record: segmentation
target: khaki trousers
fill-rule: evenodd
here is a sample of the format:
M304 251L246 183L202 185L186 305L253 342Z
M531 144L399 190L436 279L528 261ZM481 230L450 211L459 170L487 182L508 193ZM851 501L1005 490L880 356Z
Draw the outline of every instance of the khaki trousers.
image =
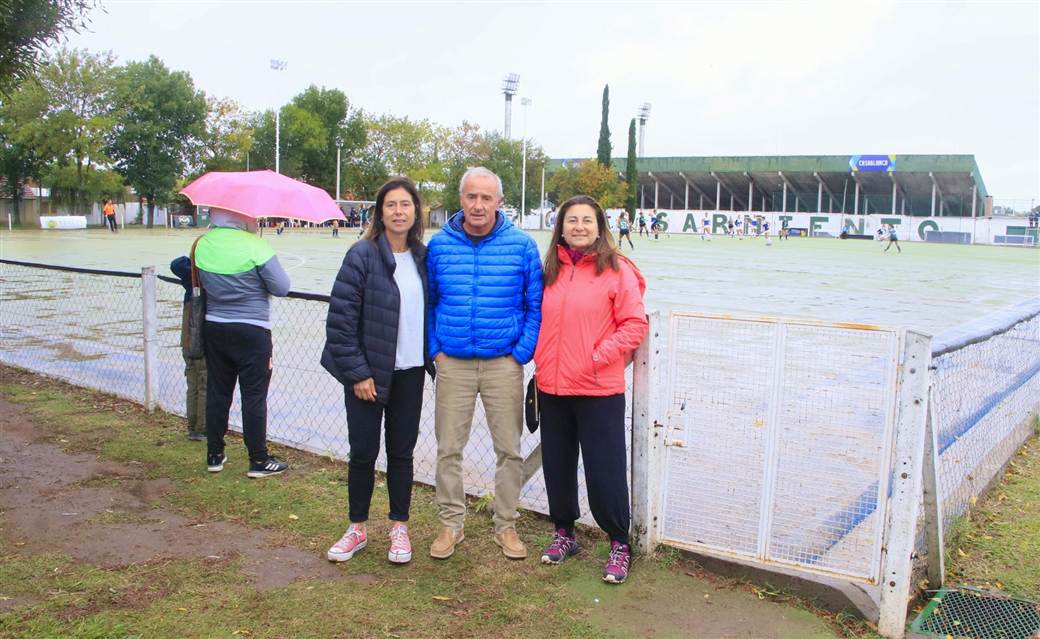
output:
M462 359L447 357L437 364L435 430L438 446L436 477L436 496L440 509L439 518L443 526L459 529L463 527L466 508L463 475L463 451L469 439L476 398L479 394L484 407L496 457L494 508L494 523L496 532L515 527L519 497L523 479L522 471L521 440L523 401L523 368L511 355L490 359Z

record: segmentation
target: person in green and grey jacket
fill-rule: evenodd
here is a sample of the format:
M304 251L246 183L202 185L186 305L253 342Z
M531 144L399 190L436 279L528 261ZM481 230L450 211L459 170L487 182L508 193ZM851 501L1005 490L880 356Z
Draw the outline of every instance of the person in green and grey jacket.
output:
M206 401L207 465L209 472L223 471L225 460L225 438L236 378L239 385L241 399L243 436L249 456L248 478L260 478L282 473L289 467L286 463L269 455L266 442L267 412L267 396L273 365L269 296L286 296L290 288L290 280L268 243L256 234L257 221L226 210L210 209L211 228L199 241L195 251L195 259L207 303L204 330L205 351L208 372Z

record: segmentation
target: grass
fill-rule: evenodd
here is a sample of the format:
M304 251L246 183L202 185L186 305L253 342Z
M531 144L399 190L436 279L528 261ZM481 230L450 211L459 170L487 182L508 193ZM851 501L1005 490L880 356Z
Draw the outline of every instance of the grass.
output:
M468 515L466 541L451 560L430 560L424 550L438 529L432 488L415 486L411 525L416 558L406 568L389 564L380 542L335 569L340 578L304 575L287 586L260 590L250 579L241 556L164 558L113 568L99 567L57 552L27 554L10 534L0 534L0 637L66 638L163 637L561 637L696 636L699 620L712 618L723 630L706 632L714 637L758 624L759 633L780 637L874 637L871 626L846 615L830 615L795 597L704 573L692 560L673 550L635 562L631 584L609 587L598 578L608 547L599 532L583 530L580 539L587 549L580 557L550 569L531 559L519 563L505 559L493 542L489 512ZM204 522L233 522L267 532L269 544L287 544L320 558L345 525L345 465L293 450L278 450L293 466L285 476L261 482L245 479L246 461L239 442L229 442L230 462L217 476L205 472L202 447L183 438L184 420L164 413L149 414L136 404L0 366L0 397L21 406L45 441L74 454L92 453L123 468L134 468L133 477L93 477L78 486L119 487L122 482L161 479L172 487L153 505ZM534 553L549 541L549 524L540 516L523 512L518 527ZM128 513L112 508L92 518L90 525L151 525L150 513ZM379 519L389 509L385 490L376 489L370 533L377 540L386 534L387 524Z
M973 506L968 517L958 521L947 551L947 583L960 583L1002 591L1014 596L1040 601L1040 437L1032 437L1009 463L1001 482L991 490L987 497ZM1035 429L1040 435L1040 419Z

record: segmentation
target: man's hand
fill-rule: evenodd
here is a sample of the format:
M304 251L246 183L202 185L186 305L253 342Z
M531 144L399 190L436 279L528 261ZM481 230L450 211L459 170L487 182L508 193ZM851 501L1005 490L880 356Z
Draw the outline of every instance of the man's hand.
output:
M434 358L434 363L439 363L445 360L447 357L443 352L439 352Z
M354 384L353 389L356 397L361 400L374 402L376 399L376 391L374 383L374 379L370 377Z

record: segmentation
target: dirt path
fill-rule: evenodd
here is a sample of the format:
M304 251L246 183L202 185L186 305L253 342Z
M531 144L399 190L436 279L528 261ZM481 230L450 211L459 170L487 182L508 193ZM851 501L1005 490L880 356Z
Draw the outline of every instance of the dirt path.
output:
M280 587L302 578L348 579L365 580L365 575L345 575L315 553L269 543L269 534L227 522L201 522L155 506L158 500L174 487L170 479L143 480L143 468L100 460L92 455L73 455L52 444L41 442L39 429L33 425L20 406L0 399L0 461L5 469L0 479L0 508L5 512L1 534L21 554L58 552L95 565L111 568L164 559L196 559L221 563L237 557L243 558L243 570L260 590Z

